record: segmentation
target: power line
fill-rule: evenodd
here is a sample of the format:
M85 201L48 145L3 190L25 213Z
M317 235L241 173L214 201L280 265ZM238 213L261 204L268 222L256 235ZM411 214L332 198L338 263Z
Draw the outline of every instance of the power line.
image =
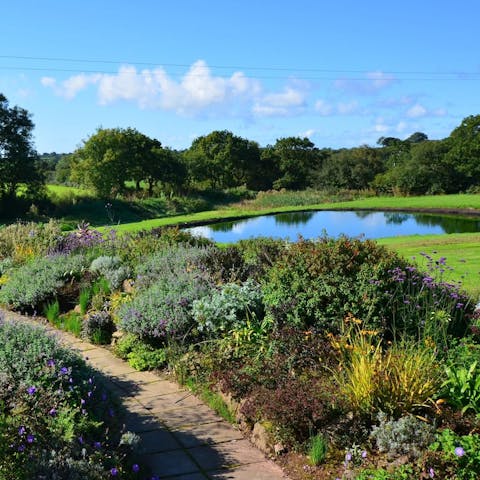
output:
M254 79L269 79L282 80L286 79L307 80L354 81L455 81L463 81L480 80L480 74L469 74L469 76L445 77L394 77L390 75L380 76L351 77L325 76L304 76L300 77L293 74L287 77L283 76L257 75L249 75L245 78ZM80 74L84 73L93 74L116 75L134 75L132 76L142 75L142 71L128 71L100 70L59 68L45 67L6 66L5 66L0 66L0 70L21 71L59 72ZM202 74L194 73L188 73L188 76L193 77L205 78L211 75L208 73ZM185 77L185 73L169 73L168 75L173 78ZM215 74L215 78L231 78L231 75L223 75ZM478 75L476 78L470 75Z
M405 78L405 80L433 80L438 77L445 76L454 76L457 78L445 78L448 80L476 80L475 76L480 76L480 72L452 71L405 71L397 70L376 72L364 70L331 69L264 66L263 67L253 66L225 65L207 65L203 66L197 65L197 68L214 69L233 69L257 71L267 71L290 72L310 72L338 74L362 74L366 76L365 78L348 77L348 79L355 80L369 80L384 79L387 77L371 77L375 73L387 76L390 75L425 75L429 78ZM104 64L123 64L149 66L159 66L179 68L190 68L191 64L152 62L126 61L91 59L68 58L58 57L44 57L9 55L0 55L2 59L59 62L83 63ZM110 74L119 72L103 70L99 71L60 68L20 67L0 67L0 68L5 69L33 70L73 72L101 73ZM250 76L250 78L284 78L282 77L272 77L271 76ZM307 79L325 79L330 80L330 77L316 77L301 77Z

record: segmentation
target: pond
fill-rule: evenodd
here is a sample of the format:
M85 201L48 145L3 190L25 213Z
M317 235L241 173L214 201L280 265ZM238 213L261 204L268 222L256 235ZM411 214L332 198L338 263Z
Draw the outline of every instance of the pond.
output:
M190 233L203 236L218 242L235 242L239 240L262 236L295 240L300 236L307 239L316 238L325 234L333 237L337 237L343 234L351 237L363 236L371 239L416 234L431 234L476 232L480 231L480 218L447 215L418 213L357 211L311 211L309 212L296 212L262 216L189 228Z

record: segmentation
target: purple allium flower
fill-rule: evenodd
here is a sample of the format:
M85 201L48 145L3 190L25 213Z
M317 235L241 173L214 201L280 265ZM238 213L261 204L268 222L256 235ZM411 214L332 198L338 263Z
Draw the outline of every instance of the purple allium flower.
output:
M465 455L465 452L463 448L461 447L456 447L454 451L455 455L459 457L461 457Z
M53 406L48 413L49 415L53 417L56 416L57 412L55 408Z
M114 467L112 468L111 468L110 472L112 476L117 476L118 472L118 469Z
M140 468L138 464L133 464L132 469L132 470L134 473L138 473L140 470Z
M34 442L35 438L33 434L29 434L28 436L27 434L27 442L31 444L32 443Z
M18 434L21 436L25 434L26 432L26 428L24 426L20 426L20 428L18 430Z
M27 391L29 395L32 395L36 393L37 389L35 386L32 386L28 388Z

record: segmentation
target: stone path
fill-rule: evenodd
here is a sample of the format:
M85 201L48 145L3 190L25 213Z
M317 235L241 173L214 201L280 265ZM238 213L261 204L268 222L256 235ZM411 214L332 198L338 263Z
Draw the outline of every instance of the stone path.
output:
M80 351L90 365L101 372L106 380L106 388L116 394L126 409L126 428L141 436L145 454L143 460L152 469L152 473L162 479L189 480L274 480L287 478L278 466L268 459L236 430L228 423L223 420L192 394L175 383L149 372L138 372L104 348L82 341L68 333L55 331L63 342ZM4 312L6 317L24 321L32 320L10 312Z

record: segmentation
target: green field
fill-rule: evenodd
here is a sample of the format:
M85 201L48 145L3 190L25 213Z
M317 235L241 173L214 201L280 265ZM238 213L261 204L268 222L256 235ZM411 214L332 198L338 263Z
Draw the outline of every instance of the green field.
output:
M461 281L464 289L473 295L476 300L480 295L480 233L465 233L461 234L429 235L423 236L418 235L380 239L379 243L395 250L403 256L418 263L422 267L426 267L427 260L420 253L425 253L437 260L445 256L447 266L452 267L453 271L445 270L444 279L448 281Z
M87 196L91 197L93 195L89 190L70 186L61 185L47 184L47 191L49 194L52 193L60 197L64 197L69 195L82 196Z

